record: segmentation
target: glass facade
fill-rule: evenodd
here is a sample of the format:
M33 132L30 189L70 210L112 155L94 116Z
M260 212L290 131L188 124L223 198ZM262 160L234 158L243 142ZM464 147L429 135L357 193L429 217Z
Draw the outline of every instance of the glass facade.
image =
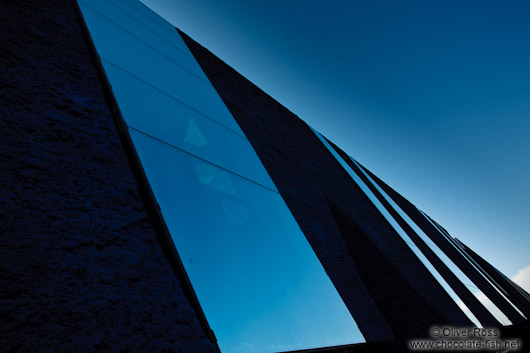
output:
M322 135L313 129L314 133L322 143L335 158L343 168L370 200L382 215L418 258L445 290L449 295L462 309L465 307L460 299L452 288L447 283L416 245L399 225L368 187L362 180L352 169L326 140ZM474 315L468 310L464 312L475 325L480 326L480 323Z
M137 153L172 239L206 317L216 336L222 352L275 352L334 346L365 342L362 334L250 143L175 28L137 0L80 0L79 4ZM339 154L322 135L312 131L435 279L474 325L480 326L489 320L507 325L525 317L510 298L510 294L486 271L438 224L424 214L427 224L408 214L385 191L354 159ZM465 263L458 262L460 255Z
M476 325L480 327L482 326L480 322L475 315L463 302L455 291L448 283L413 241L361 178L322 136L317 131L313 130L313 132L370 200L378 210L404 241L423 264L446 291L469 319ZM390 206L428 247L449 269L476 298L498 321L504 325L508 325L512 324L504 312L497 307L460 269L416 224L394 201L364 170L353 158L349 157L351 163L355 164L358 169L368 181L382 196ZM482 271L474 261L470 261L479 276L484 277L509 304L517 312L524 317L520 310L512 303L508 299L502 292L494 282L484 276L484 271ZM447 240L452 245L461 253L463 252L455 243L453 239L441 229L440 232ZM425 218L432 223L429 217ZM438 230L439 226L433 223Z
M447 232L436 223L435 223L422 212L426 218L445 238L473 267L480 276L484 278L501 297L505 299L512 308L519 314L526 319L525 315L507 298L503 290L493 279L488 276L486 272L482 270L478 264L471 258L464 251ZM471 288L473 293L503 325L509 325L513 323L511 321L501 309L496 305L476 286L469 282L465 285ZM453 262L451 262L452 266L456 267ZM433 243L432 247L436 247Z
M483 302L483 298L477 292L477 288L473 283L447 256L438 246L433 243L430 239L408 216L372 179L369 175L365 173L361 166L357 165L357 161L352 160L376 188L391 206L405 221L436 255L449 269L475 296L479 301ZM458 296L453 296L454 292L452 290L451 296L457 303L464 312L472 321L476 325L480 327L480 323L464 303L462 300L458 299ZM492 312L497 320L503 324L510 324L510 322L505 315L499 315L499 310ZM451 288L445 283L443 284L444 289Z
M80 0L81 9L148 180L177 250L207 319L217 338L222 352L276 352L365 342L362 334L248 140L187 48L176 29L137 1L119 0Z

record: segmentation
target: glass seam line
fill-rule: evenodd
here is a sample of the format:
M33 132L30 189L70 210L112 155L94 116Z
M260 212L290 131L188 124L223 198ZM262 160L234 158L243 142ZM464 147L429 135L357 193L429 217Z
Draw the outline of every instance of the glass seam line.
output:
M111 19L101 12L85 2L84 0L80 0L82 3L94 11L119 28L126 32L140 42L149 47L161 55L165 57L203 82L208 85L210 85L210 83L177 61L145 41L140 38ZM172 46L176 48L180 51L184 53L184 51L168 41ZM193 60L194 59L187 54L188 58ZM135 21L140 22L135 19L133 18ZM122 11L124 10L119 9Z
M142 3L143 7L141 5L140 7L135 4L137 4L136 2L132 2L128 0L123 0L128 3L139 11L143 13L148 17L150 17L153 22L157 24L163 30L168 33L173 33L174 35L174 32L165 27L161 24L159 22L160 19L164 22L169 24L172 28L175 28L170 22L164 19L164 18L157 14L146 5ZM151 13L155 13L157 17L153 17ZM145 11L145 8L147 8L148 12Z
M195 76L199 79L209 85L209 82L181 64L180 63L143 40L108 17L104 14L87 3L83 0L80 0L83 4L99 14L110 22L116 26L129 34L137 40L154 50L183 68L185 70ZM180 48L167 40L168 39L162 38L189 58L189 59L195 59L192 57ZM144 26L150 31L160 37L156 32L153 32L148 26ZM117 8L126 13L126 15L132 18L136 21L140 22L119 8L119 7Z
M173 31L170 31L159 23L158 18L156 19L151 16L152 15L145 12L145 11L139 8L134 4L129 1L124 1L148 18L157 26L172 37L182 40L181 36L177 32L177 36ZM174 45L171 41L163 37L162 35L158 34L155 29L150 26L144 24L145 27L149 28L149 30L155 33L166 41ZM123 11L129 14L129 16L133 17L135 16L122 8L117 4L115 0L107 0L114 4L114 6L119 7ZM175 45L175 47L191 58L193 58L191 52L185 50ZM162 21L166 22L173 28L174 26L166 20L160 16L155 13ZM149 9L152 13L154 11ZM184 42L185 47L187 47ZM137 21L141 22L140 20ZM84 1L86 0L81 0Z
M524 315L518 307L508 298L504 289L498 285L496 281L492 281L489 275L487 277L481 266L478 265L466 252L459 248L452 238L452 236L447 233L441 231L440 226L437 222L433 223L429 217L425 217L431 224L437 228L442 235L446 238L451 239L450 242L453 247L459 252L461 256L469 262L475 269L497 292L500 295L522 316L526 319L526 315ZM497 304L496 304L488 297L491 301L500 311L504 313L504 311L499 308ZM422 210L421 212L424 216L426 215ZM482 292L483 292L480 288L476 288ZM512 321L511 319L508 320Z
M152 217L156 236L162 247L165 255L174 273L181 282L184 295L197 315L197 319L207 338L214 346L215 352L221 353L214 333L211 329L185 270L180 257L174 246L172 252L169 244L173 244L172 240L153 193L143 169L125 122L122 115L118 104L94 42L91 36L85 19L79 4L78 0L71 0L72 6L79 24L83 39L87 46L88 51L102 89L105 101L108 108L115 127L133 175L139 186L139 190L145 206L150 218Z
M189 155L199 159L202 161L212 165L216 167L239 177L260 186L275 193L280 194L279 192L264 185L247 177L241 175L235 172L203 158L185 150L179 147L162 140L132 126L127 124L128 128L138 132L148 137L165 144L171 147Z
M134 15L128 11L124 9L113 0L106 0L109 2L115 7L117 8L135 21L139 23L144 27L161 39L168 43L187 56L193 58L191 54L177 45L173 43L168 39L161 35L154 29L152 27L145 24L138 18ZM147 17L156 24L159 25L159 24L149 16L145 16ZM86 2L88 0L79 0L88 5ZM137 10L145 15L147 15L143 11ZM127 2L134 8L130 2ZM164 27L163 29L168 32ZM176 36L175 39L179 39Z
M389 206L383 205L386 209L391 208L395 214L389 211L392 217L399 223L397 216L409 229L415 235L417 241L423 244L424 249L419 249L427 258L429 262L433 265L443 278L449 277L453 284L452 285L446 280L449 286L456 292L458 296L475 316L480 317L479 321L484 325L488 324L486 320L495 319L489 311L470 290L468 285L459 277L461 276L468 281L471 281L463 272L459 275L449 268L449 267L428 243L424 241L423 237L413 229L408 220L400 214L399 209L404 215L408 215L396 204L392 205L393 199L383 191L361 167L354 159L348 156L367 180L386 202ZM444 252L436 246L443 255L446 256ZM453 285L459 287L458 293ZM403 226L400 225L403 230L408 233ZM473 312L477 309L477 313ZM429 256L425 253L429 253Z
M159 88L139 77L132 73L117 65L105 58L101 57L102 60L117 68L127 74L131 76L141 82L147 85L160 92L181 104L201 115L213 122L227 129L248 141L246 136L238 132L218 121L206 114L200 111L188 104L184 102L172 95ZM231 118L235 120L226 106L225 107L229 113ZM238 126L237 122L235 122Z
M224 168L219 168L222 169ZM141 133L140 131L139 133ZM195 157L197 157L196 155ZM110 86L109 87L110 89ZM115 102L115 104L116 104L116 103ZM125 125L125 124L124 123L124 125Z

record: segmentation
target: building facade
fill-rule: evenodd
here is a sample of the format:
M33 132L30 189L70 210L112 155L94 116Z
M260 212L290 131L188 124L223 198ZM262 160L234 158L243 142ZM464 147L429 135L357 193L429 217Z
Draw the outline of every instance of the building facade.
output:
M2 345L12 351L180 351L184 352L405 351L411 338L428 338L432 326L495 327L525 324L530 311L529 295L351 157L204 48L136 0L59 0L2 5L5 50L2 71L3 186L2 257Z

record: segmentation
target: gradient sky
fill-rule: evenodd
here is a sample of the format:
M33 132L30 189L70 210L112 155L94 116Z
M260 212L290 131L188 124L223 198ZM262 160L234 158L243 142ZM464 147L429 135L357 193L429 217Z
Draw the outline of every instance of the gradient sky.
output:
M342 148L473 249L510 277L530 264L530 157L530 1L328 1L158 0L141 0L147 5L208 49Z

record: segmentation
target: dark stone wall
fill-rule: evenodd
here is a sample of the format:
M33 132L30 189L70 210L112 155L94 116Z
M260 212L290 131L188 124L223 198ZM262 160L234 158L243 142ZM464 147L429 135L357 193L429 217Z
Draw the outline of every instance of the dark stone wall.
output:
M411 333L422 334L418 329L435 325L440 326L446 323L441 317L434 318L432 314L432 310L424 301L401 276L369 240L356 224L351 221L343 212L330 202L332 213L362 279L372 297L385 317L390 327L394 328L395 339L404 348ZM410 320L409 310L403 310L404 298L414 306L415 320ZM388 287L390 282L392 286L390 291ZM396 327L401 328L396 331ZM437 320L432 322L433 318Z
M192 52L227 106L249 139L343 299L355 318L366 339L370 342L381 340L397 339L393 351L404 351L406 340L415 337L428 337L428 329L435 324L459 323L464 314L453 311L454 303L374 206L317 138L303 121L193 40L181 33ZM328 204L328 200L342 212L344 218L357 227L366 238L363 244L350 234L342 234ZM349 247L361 246L360 252L350 252L344 240L352 242ZM368 261L352 261L364 251ZM373 266L375 259L382 259L377 266Z
M0 2L0 238L0 350L4 352L215 352L215 347L207 338L183 292L181 285L163 252L145 208L107 105L71 1L66 0Z
M307 237L346 305L351 311L366 339L370 341L391 341L394 337L371 298L357 272L342 238L333 219L325 198L326 192L335 192L339 196L346 177L335 166L335 161L326 158L326 152L318 148L319 141L312 134L307 126L290 112L208 51L181 32L188 46L253 146L304 233ZM339 184L324 181L325 170L332 170L331 177L338 175Z

